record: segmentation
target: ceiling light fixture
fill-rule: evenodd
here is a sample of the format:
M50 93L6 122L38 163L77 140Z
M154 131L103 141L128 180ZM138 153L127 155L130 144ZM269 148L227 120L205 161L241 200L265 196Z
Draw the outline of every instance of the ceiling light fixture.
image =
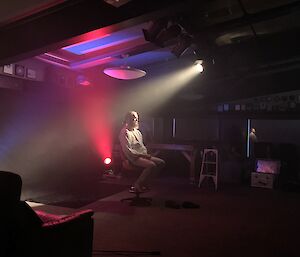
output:
M122 80L128 80L137 79L142 77L146 75L146 72L142 70L130 67L131 66L122 66L118 67L114 67L106 68L102 71L107 75L110 76L110 77Z

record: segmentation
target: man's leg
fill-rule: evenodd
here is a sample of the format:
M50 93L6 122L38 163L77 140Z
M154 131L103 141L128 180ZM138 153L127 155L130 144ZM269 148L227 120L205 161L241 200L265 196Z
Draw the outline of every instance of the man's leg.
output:
M154 162L156 165L158 170L160 171L165 165L165 161L162 159L157 157L153 157L153 155L150 160Z
M142 191L142 187L146 184L148 179L156 168L157 166L154 161L139 157L133 164L139 167L143 167L144 169L134 184L134 188L135 187L137 191Z
M163 159L156 157L151 157L151 159L150 160L154 162L156 165L155 169L151 174L151 178L154 177L156 177L159 173L164 167L165 165L165 161Z

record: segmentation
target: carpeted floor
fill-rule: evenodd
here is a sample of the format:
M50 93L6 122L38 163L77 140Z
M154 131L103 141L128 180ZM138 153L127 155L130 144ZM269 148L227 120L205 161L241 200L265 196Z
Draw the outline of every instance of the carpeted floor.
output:
M128 193L128 181L124 182L125 190L104 199L100 199L83 207L94 210L94 226L93 257L106 255L115 256L137 256L150 255L154 252L159 251L163 257L193 257L202 256L217 257L221 256L242 257L262 256L267 257L299 257L299 237L300 225L299 220L300 214L299 193L259 188L253 188L248 185L220 185L217 192L209 183L200 188L188 184L188 179L184 180L170 177L164 179L160 178L151 185L151 191L144 195L153 199L151 207L133 207L119 200L133 195ZM57 214L65 214L75 210L54 206L44 205L34 208ZM107 190L120 188L120 183L124 180L116 180L109 183L116 183L115 187L108 183L101 188ZM186 200L200 205L199 208L191 209L181 206ZM168 200L180 204L181 208L177 209L165 205Z
M62 192L45 195L32 198L25 200L33 202L57 206L71 208L76 208L76 209L94 202L98 200L120 192L128 189L128 185L113 184L107 183L100 183L98 187L92 187L86 190L74 190L67 192Z

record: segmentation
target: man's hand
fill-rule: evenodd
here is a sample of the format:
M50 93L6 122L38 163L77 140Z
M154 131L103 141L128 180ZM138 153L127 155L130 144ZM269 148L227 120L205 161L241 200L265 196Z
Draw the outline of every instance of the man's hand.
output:
M151 159L152 156L149 154L140 154L139 157L147 159Z

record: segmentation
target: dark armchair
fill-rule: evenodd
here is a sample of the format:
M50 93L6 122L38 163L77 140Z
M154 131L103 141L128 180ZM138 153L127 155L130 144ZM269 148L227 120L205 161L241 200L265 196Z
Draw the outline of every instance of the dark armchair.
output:
M77 257L92 257L93 229L93 210L85 210L76 212L70 215L56 215L47 213L43 211L35 211L25 202L20 200L22 181L19 175L9 172L0 171L0 198L1 202L5 208L1 209L1 238L0 257L33 257L37 256L50 257L64 257L68 256Z

